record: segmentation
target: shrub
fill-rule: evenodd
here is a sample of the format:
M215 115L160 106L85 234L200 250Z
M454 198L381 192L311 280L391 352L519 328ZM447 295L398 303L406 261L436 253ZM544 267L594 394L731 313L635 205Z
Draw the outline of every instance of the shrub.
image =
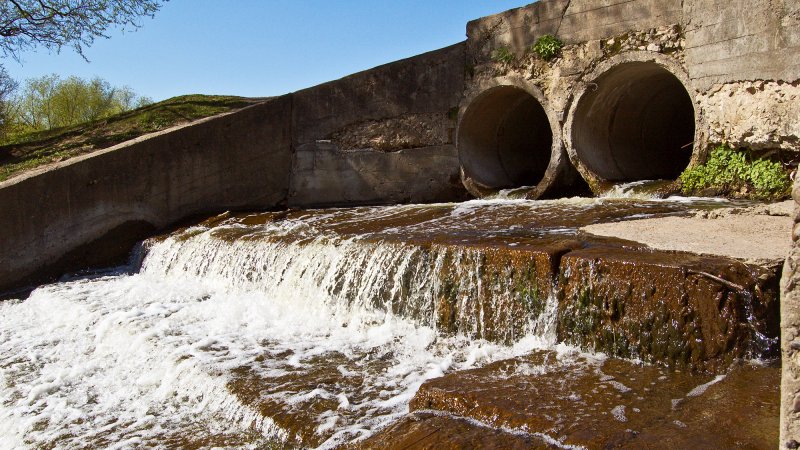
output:
M531 50L542 59L549 61L558 54L563 46L563 43L553 35L547 34L538 38L535 43L531 46Z
M501 47L493 51L492 58L495 62L499 62L503 63L508 64L514 61L515 57L513 53L509 48L505 47Z
M705 164L686 169L679 177L683 193L689 195L705 189L711 189L723 195L740 196L764 200L778 199L789 195L791 184L788 174L783 168L780 163L764 159L751 160L745 152L733 150L728 145L721 145L712 150L708 160Z

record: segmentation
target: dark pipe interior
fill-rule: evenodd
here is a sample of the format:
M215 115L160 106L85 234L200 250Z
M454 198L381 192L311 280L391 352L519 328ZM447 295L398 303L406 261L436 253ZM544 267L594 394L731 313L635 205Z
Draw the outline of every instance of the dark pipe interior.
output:
M553 138L550 123L543 107L534 97L522 89L510 86L502 86L487 92L474 101L465 112L459 128L458 145L462 167L469 177L485 186L493 188L503 188L538 185L544 175L550 160Z
M682 83L671 73L655 63L635 62L619 65L596 80L596 90L591 85L576 109L572 124L572 146L586 168L603 179L611 181L630 181L650 179L674 179L686 168L692 155L695 126L694 110L691 98Z

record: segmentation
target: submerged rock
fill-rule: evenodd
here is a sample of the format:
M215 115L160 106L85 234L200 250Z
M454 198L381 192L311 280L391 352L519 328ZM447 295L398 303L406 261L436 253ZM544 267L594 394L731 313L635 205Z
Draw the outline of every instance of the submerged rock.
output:
M490 433L516 433L521 438L540 438L542 448L547 442L597 448L770 448L777 442L779 367L744 364L735 364L725 374L716 376L677 371L615 359L603 359L574 352L539 351L523 357L500 361L481 368L456 372L425 382L409 405L412 411L451 415L450 420L472 420L495 429ZM410 419L387 429L367 442L409 442L422 426L409 426L407 422L421 419ZM438 433L445 448L451 441L450 432ZM466 434L489 434L485 428L465 430ZM427 438L426 443L438 441Z
M418 449L431 449L500 448L512 450L559 448L538 437L521 433L515 433L493 428L479 422L446 414L439 414L429 411L421 411L410 414L380 433L364 441L344 447L348 449L381 449L385 450Z

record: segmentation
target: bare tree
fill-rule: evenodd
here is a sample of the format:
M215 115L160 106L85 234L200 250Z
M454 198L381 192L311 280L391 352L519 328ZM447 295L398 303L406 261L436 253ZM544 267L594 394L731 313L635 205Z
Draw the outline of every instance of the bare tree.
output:
M19 59L20 52L39 46L52 50L60 51L62 47L69 46L83 56L83 47L90 46L97 37L108 37L105 33L110 28L115 26L136 28L140 26L139 18L153 16L161 6L162 0L2 0L0 4L0 50L4 55Z

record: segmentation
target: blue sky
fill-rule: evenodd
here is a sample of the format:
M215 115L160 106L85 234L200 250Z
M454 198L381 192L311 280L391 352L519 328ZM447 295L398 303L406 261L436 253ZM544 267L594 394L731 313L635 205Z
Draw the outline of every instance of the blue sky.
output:
M159 100L177 95L194 93L257 96L280 95L389 62L453 44L465 39L465 27L469 20L527 4L534 0L327 0L170 0L153 19L143 18L141 28L132 32L110 31L111 39L101 39L85 51L89 64L68 47L58 54L41 49L23 54L21 63L7 59L2 62L12 77L18 80L54 73L64 76L101 77L118 86L128 85L138 93Z

